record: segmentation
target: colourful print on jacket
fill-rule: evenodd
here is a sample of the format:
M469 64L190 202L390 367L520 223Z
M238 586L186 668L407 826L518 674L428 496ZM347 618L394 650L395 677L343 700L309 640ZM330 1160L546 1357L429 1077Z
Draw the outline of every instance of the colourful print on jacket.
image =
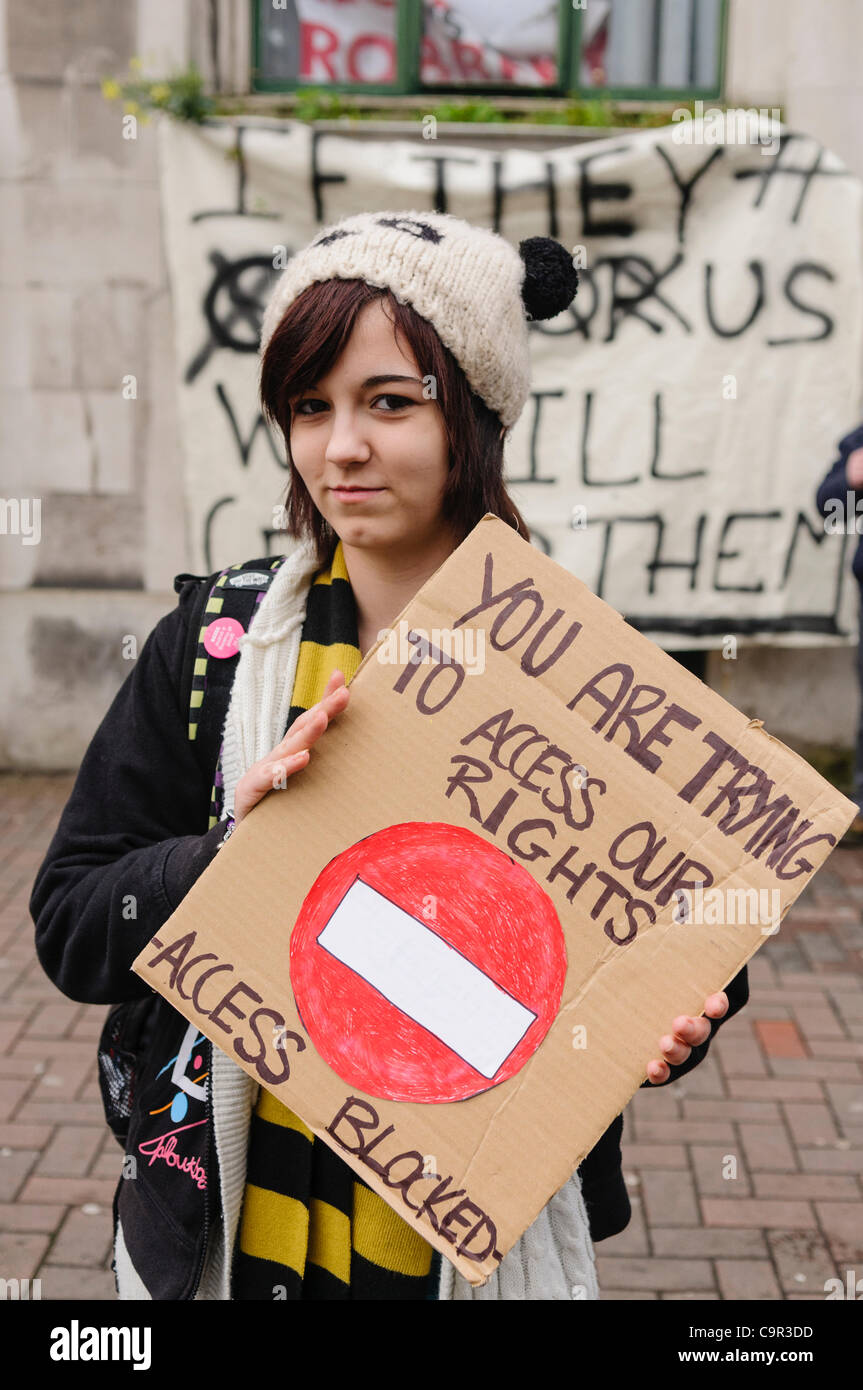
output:
M183 1141L179 1137L191 1130L197 1129L208 1122L207 1115L182 1124L189 1114L197 1114L196 1106L206 1105L208 1073L200 1073L203 1062L202 1049L206 1047L206 1037L198 1031L196 1024L190 1023L186 1030L178 1053L165 1064L157 1074L157 1079L171 1068L170 1084L178 1088L166 1104L149 1111L152 1116L168 1111L176 1127L138 1144L138 1151L148 1159L148 1167L160 1159L167 1165L187 1174L202 1191L207 1185L205 1167L197 1155L183 1155Z

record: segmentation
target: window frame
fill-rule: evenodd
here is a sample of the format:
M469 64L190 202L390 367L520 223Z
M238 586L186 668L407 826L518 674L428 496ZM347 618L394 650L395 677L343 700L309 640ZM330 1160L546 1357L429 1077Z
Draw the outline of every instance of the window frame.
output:
M630 87L622 86L580 87L582 9L571 0L558 0L557 83L543 85L524 85L492 83L464 84L445 83L421 84L419 75L423 0L396 0L396 76L392 83L353 83L293 82L259 79L257 75L261 56L259 30L260 9L270 0L252 0L249 9L251 27L250 46L251 66L249 88L251 94L296 94L311 90L321 90L334 94L415 97L418 103L424 98L458 97L465 101L489 97L544 97L627 101L698 100L721 100L725 85L728 27L729 0L719 0L718 80L714 86L685 88L656 86Z
M394 96L412 95L414 85L418 87L419 59L419 42L422 19L422 0L396 0L396 75L393 83L309 82L292 82L260 79L257 75L260 63L260 8L270 0L252 0L249 9L251 24L250 54L251 62L249 88L250 94L300 93L311 90L322 90L329 94L349 93L373 96L387 95Z
M722 101L725 90L728 38L729 0L720 0L718 12L718 58L716 83L711 86L674 87L661 85L629 86L578 87L578 77L581 65L581 9L575 9L575 34L571 50L572 64L569 74L573 89L581 100L596 99L618 101L674 101L707 100Z

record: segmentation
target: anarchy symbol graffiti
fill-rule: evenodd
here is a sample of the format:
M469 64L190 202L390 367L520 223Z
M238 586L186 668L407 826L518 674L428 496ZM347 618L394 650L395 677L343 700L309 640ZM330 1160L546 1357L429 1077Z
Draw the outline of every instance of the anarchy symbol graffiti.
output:
M270 288L278 273L274 271L271 256L253 255L231 260L218 252L210 252L210 259L215 271L203 301L202 310L207 332L206 339L185 370L186 384L192 383L218 348L226 348L234 352L255 353L259 347L262 317Z

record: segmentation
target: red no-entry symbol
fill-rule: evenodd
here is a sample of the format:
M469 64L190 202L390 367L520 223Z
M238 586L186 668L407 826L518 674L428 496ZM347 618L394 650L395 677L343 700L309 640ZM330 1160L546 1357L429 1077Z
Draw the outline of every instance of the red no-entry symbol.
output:
M434 1104L465 1099L514 1076L539 1046L558 1012L567 966L564 936L552 900L523 867L472 831L445 823L409 822L388 827L358 842L332 860L318 876L303 904L290 942L290 971L293 991L302 1022L321 1057L346 1082L372 1096Z

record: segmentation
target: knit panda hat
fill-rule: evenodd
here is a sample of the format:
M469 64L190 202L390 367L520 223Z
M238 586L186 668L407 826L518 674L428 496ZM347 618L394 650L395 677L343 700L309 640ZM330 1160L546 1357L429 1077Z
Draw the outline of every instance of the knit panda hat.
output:
M559 242L547 237L529 237L516 248L501 235L446 214L413 210L405 212L366 212L346 217L327 227L291 259L280 276L264 311L260 348L261 358L290 304L312 283L332 279L361 279L376 287L388 288L431 323L464 372L470 385L508 429L517 421L529 394L528 320L552 318L570 305L579 283L571 255Z

